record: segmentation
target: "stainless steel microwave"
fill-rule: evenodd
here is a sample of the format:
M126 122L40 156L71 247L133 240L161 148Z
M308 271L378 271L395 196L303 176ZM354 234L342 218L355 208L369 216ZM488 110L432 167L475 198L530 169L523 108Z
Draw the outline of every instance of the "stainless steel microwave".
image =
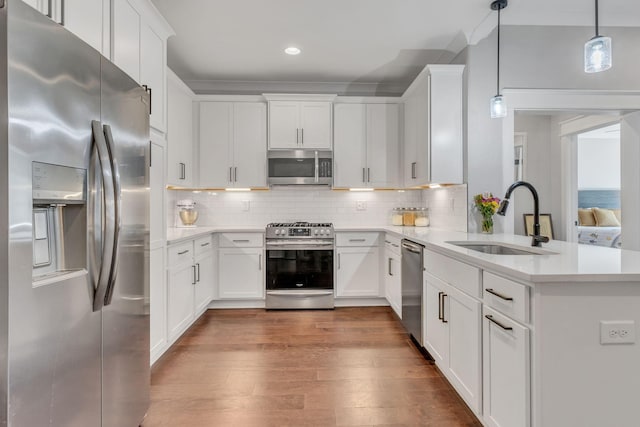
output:
M268 185L332 185L332 151L295 150L283 150L277 151L273 150L268 152Z

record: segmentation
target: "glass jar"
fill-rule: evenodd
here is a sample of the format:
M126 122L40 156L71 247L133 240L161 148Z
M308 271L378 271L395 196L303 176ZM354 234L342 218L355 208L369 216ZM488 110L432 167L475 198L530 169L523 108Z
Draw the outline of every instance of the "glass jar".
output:
M402 226L403 224L403 208L395 208L392 210L391 219L391 224L395 226Z
M414 226L415 224L416 212L416 208L406 208L403 212L403 225L406 226Z
M429 226L428 208L418 208L416 212L415 225L417 227L424 227Z

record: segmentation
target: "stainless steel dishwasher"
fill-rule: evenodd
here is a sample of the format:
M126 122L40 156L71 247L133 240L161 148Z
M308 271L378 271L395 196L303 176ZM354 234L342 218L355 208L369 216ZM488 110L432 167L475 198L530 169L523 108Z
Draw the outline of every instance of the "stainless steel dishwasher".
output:
M402 239L402 246L402 323L407 331L420 346L423 346L422 329L423 276L423 256L424 246L408 240Z

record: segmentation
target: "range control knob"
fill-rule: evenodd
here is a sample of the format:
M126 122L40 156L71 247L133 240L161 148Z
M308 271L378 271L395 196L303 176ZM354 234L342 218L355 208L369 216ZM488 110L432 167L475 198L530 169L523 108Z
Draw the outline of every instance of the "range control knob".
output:
M286 230L284 229L282 229L280 230L282 235L285 235L286 234Z
M316 235L320 233L321 232L317 229L315 229L314 231L314 235L315 233Z

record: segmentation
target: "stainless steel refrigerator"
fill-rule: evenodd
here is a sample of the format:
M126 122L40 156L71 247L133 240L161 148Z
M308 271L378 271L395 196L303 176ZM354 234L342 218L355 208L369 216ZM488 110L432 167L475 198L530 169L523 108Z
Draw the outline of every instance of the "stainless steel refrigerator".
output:
M0 0L0 249L0 426L139 426L147 410L149 399L148 233L149 223L149 133L148 97L137 83L77 37L19 0Z

